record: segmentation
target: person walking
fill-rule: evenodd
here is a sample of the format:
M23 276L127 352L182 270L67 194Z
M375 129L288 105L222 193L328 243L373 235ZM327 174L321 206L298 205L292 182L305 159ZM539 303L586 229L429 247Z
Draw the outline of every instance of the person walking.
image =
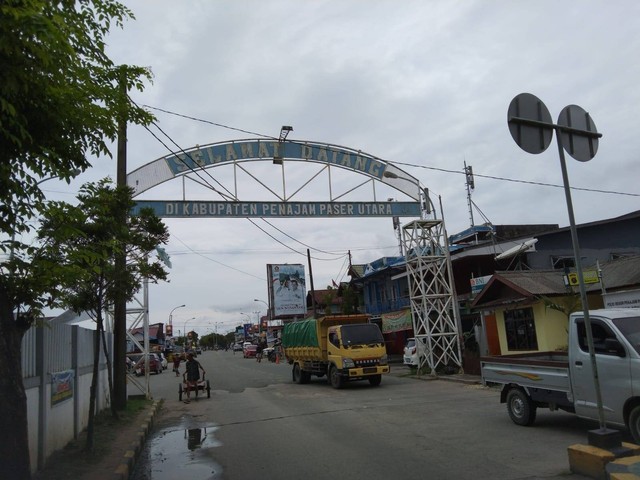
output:
M256 348L256 361L259 363L261 363L263 349L264 349L263 345L261 341L258 341Z
M187 353L187 360L185 366L185 371L183 375L183 380L186 380L186 398L184 403L190 403L190 392L192 388L195 390L198 388L198 382L200 379L200 370L202 370L203 379L206 372L200 363L194 358L192 353Z
M177 378L179 375L179 365L180 367L181 359L180 354L174 352L173 357L173 370Z

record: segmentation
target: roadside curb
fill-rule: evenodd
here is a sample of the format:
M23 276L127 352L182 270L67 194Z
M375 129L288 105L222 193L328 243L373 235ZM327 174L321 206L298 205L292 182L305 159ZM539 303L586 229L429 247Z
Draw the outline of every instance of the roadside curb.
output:
M407 378L424 381L430 381L439 380L451 382L461 383L469 385L481 385L482 381L480 376L467 374L437 375L412 373L408 372L400 372L397 370L390 374L402 378Z
M136 436L135 440L131 442L130 447L125 453L121 463L113 473L112 480L128 480L134 468L136 461L140 454L153 424L156 415L163 403L163 399L153 401L150 411L144 417L140 429L136 432Z

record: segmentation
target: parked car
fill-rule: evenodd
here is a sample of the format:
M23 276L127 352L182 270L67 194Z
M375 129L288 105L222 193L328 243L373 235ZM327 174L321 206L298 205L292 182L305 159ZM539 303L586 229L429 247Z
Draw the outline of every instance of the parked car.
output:
M134 372L137 376L141 376L145 374L145 362L142 354L134 354L128 356L134 364ZM154 373L159 374L163 372L162 364L158 355L154 353L149 353L149 369L150 373Z
M243 347L243 354L244 358L246 358L255 357L257 353L257 346L252 344L248 344Z
M417 367L419 363L418 355L417 351L416 338L408 338L405 345L404 350L403 361L404 365L412 367Z

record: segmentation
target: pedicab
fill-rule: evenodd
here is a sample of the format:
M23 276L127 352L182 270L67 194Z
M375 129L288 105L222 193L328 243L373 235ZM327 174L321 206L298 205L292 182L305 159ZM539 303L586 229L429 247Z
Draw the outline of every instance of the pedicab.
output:
M183 397L183 393L186 395L187 390L195 394L195 398L197 401L200 392L206 392L207 398L211 398L210 397L211 388L209 379L205 379L205 374L203 374L201 379L198 380L195 386L193 385L189 386L186 380L182 380L184 381L179 384L179 392L178 390L179 401L182 401Z

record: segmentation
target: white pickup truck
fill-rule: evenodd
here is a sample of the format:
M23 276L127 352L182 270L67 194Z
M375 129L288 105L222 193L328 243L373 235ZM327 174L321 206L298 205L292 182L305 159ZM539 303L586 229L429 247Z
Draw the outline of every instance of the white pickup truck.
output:
M598 420L598 413L592 364L589 354L583 312L577 312L570 315L568 352L550 352L481 357L482 380L485 385L498 384L503 385L500 401L507 404L508 414L515 424L527 426L535 422L537 407L564 410L585 418ZM607 425L627 426L636 442L640 443L640 309L604 309L589 312L604 414Z

